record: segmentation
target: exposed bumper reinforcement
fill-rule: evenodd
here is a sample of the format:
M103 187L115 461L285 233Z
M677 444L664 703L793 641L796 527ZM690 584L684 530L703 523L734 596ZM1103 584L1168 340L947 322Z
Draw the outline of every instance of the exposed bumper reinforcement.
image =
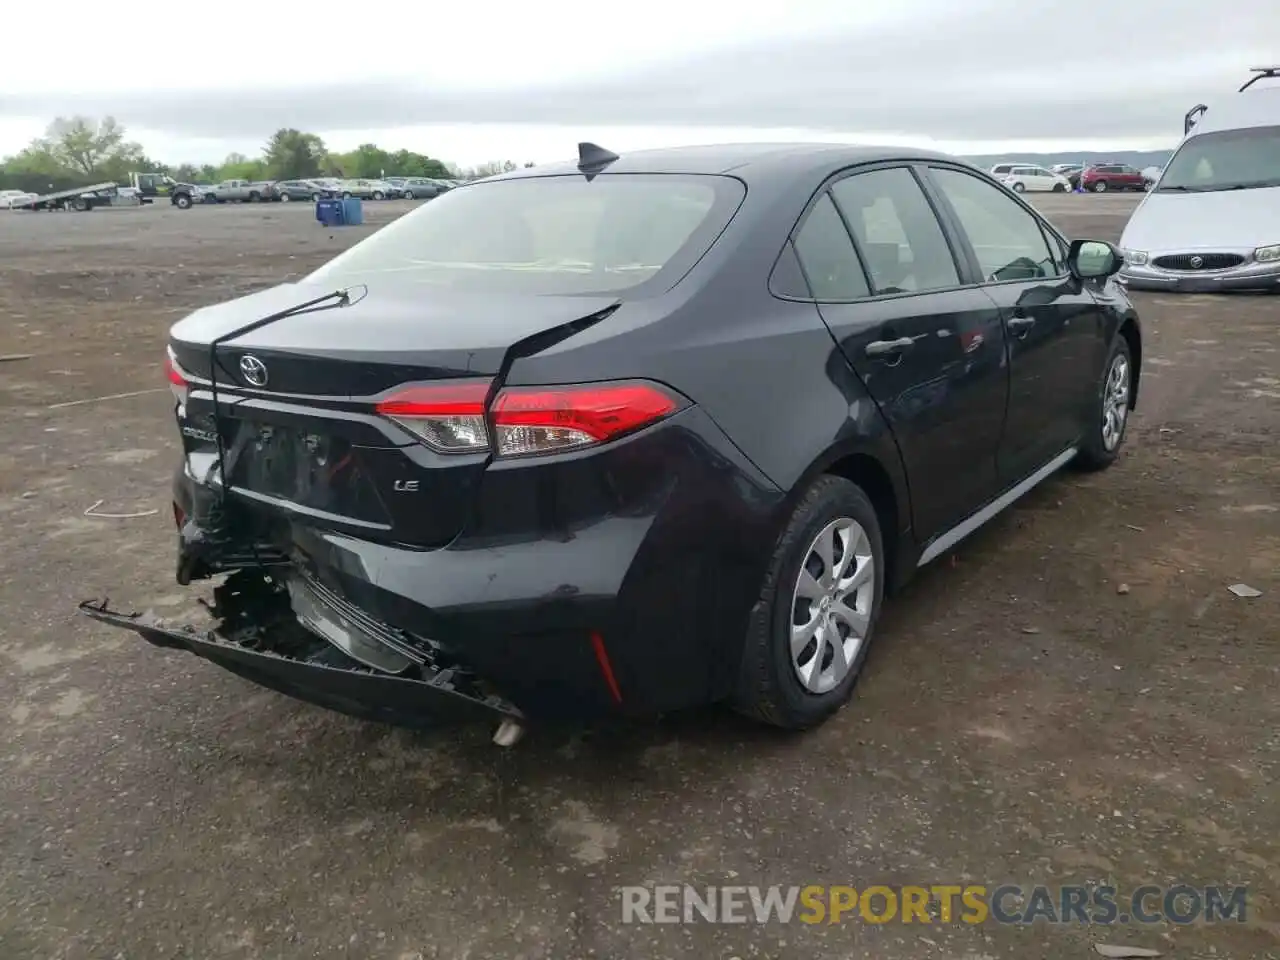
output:
M219 629L201 629L191 625L171 624L152 615L112 611L105 600L80 603L80 613L115 627L131 630L155 646L188 651L258 684L305 701L363 719L420 728L471 719L522 718L521 712L506 700L483 689L482 683L464 672L450 668L439 669L425 664L417 667L417 677L395 676L374 671L343 655L319 637L314 644L288 642L276 645L277 649L254 648L222 634Z

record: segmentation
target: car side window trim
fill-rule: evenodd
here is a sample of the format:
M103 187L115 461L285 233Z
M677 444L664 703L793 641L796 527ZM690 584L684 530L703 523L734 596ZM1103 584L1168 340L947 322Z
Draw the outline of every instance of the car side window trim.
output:
M823 302L813 293L813 285L802 263L791 236L789 236L778 255L770 272L768 283L769 293L777 299L790 302L807 303ZM785 279L794 279L805 292L787 292Z
M1016 278L1005 280L988 280L984 277L976 252L964 231L957 213L949 200L929 175L929 171L936 169L965 174L979 180L992 180L975 174L973 170L957 165L940 162L929 162L920 173L928 182L930 194L936 194L936 202L945 209L950 229L957 231L957 241L962 245L974 280L972 286L996 286L1062 280L1070 276L1070 271L1066 268L1064 251L1069 248L1069 243L1029 204L1025 202L1016 193L1008 192L1008 199L1026 211L1037 225L1046 245L1054 258L1055 266L1060 272L1049 278Z
M876 282L868 267L868 260L845 211L831 188L840 180L836 179L827 183L823 191L825 195L829 196L832 204L850 240L862 270L869 293L853 302L875 299L880 295L876 294Z
M829 203L849 241L850 248L868 290L874 289L864 261L847 222L826 185L824 185L810 199L788 236L770 272L768 283L769 291L775 298L790 302L841 303L860 302L868 298L864 296L844 299L819 296L799 248L797 241L810 222L815 210L825 200ZM793 268L802 282L807 292L807 297L782 292L780 280Z

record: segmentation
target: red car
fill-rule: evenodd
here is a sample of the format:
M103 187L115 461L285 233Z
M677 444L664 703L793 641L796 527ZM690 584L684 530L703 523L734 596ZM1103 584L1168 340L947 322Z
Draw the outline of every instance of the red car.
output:
M1081 184L1084 190L1096 192L1104 192L1110 190L1132 190L1145 191L1148 183L1142 172L1131 166L1123 164L1098 164L1087 167L1081 175Z

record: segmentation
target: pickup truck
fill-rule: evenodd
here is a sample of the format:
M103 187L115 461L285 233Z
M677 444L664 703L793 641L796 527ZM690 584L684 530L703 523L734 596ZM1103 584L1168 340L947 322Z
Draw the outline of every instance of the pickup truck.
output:
M236 179L224 181L206 189L205 202L258 202L275 198L274 181L253 181Z

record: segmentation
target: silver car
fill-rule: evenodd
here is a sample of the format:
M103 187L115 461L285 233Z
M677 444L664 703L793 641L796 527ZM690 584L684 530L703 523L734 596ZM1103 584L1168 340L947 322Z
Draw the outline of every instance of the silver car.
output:
M342 180L340 190L342 198L352 197L374 200L381 200L389 198L395 195L395 190L388 184L381 180L362 178Z
M1133 213L1121 236L1125 262L1118 279L1132 288L1207 292L1246 289L1280 289L1280 164L1280 87L1247 92L1203 114L1165 167L1156 184Z

